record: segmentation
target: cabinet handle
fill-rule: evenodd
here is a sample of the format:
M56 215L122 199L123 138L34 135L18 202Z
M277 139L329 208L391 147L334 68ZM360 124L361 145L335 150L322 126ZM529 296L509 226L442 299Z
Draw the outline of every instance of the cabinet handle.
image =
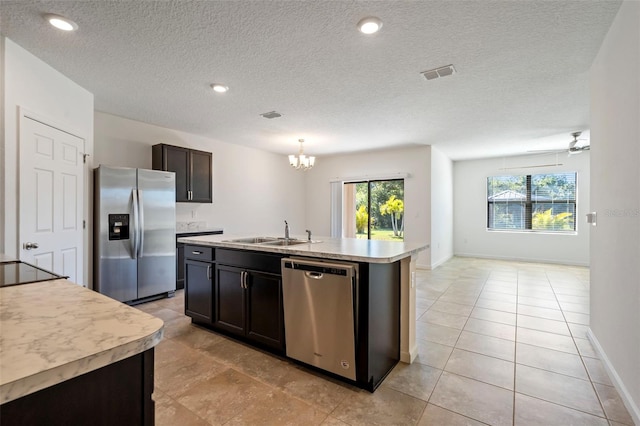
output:
M192 251L192 254L196 255L200 255L204 253L201 251Z
M249 288L247 286L247 273L246 271L242 271L241 274L241 288L245 289Z
M190 189L188 192L188 200L193 200L192 192Z
M208 265L207 268L207 279L211 280L211 265Z

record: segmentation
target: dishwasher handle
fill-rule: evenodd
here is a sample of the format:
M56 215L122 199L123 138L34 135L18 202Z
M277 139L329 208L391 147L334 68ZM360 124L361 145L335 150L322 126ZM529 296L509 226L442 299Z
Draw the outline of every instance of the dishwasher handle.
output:
M324 274L319 272L311 271L305 271L305 276L308 278L319 280L323 278L324 276Z

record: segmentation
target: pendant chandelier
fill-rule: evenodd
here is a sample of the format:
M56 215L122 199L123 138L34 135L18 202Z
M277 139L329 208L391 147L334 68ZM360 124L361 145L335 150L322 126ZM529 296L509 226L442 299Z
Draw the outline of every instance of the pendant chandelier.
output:
M303 170L305 171L310 169L314 166L315 162L315 156L306 156L303 152L303 145L304 139L299 139L300 146L299 155L289 155L289 162L292 167L298 170Z

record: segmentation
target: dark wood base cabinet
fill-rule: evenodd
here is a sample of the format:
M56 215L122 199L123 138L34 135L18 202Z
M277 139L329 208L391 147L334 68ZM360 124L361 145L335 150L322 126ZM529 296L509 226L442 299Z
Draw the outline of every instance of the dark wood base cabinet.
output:
M56 425L127 426L153 426L155 421L155 409L152 397L154 382L154 350L150 349L144 352L31 394L10 402L0 405L0 423L4 426Z
M188 246L185 250L186 289L185 312L196 323L268 350L279 355L286 355L281 270L280 262L283 255L234 249ZM378 264L359 262L359 283L357 295L356 382L326 372L324 373L372 392L376 389L400 359L400 261L393 263ZM209 250L207 263L203 262L202 254L195 256L189 253L204 253ZM199 257L201 261L197 263L194 257Z

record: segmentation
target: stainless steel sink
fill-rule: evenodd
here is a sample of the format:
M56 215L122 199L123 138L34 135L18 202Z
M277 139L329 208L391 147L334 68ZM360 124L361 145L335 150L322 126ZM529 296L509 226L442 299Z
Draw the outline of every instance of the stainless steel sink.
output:
M308 243L308 241L306 240L284 239L279 239L279 240L267 242L262 243L262 245L278 246L287 246L303 244Z
M269 242L277 242L277 238L273 237L250 237L246 238L241 238L237 239L227 240L229 242L233 242L249 244L259 244Z

